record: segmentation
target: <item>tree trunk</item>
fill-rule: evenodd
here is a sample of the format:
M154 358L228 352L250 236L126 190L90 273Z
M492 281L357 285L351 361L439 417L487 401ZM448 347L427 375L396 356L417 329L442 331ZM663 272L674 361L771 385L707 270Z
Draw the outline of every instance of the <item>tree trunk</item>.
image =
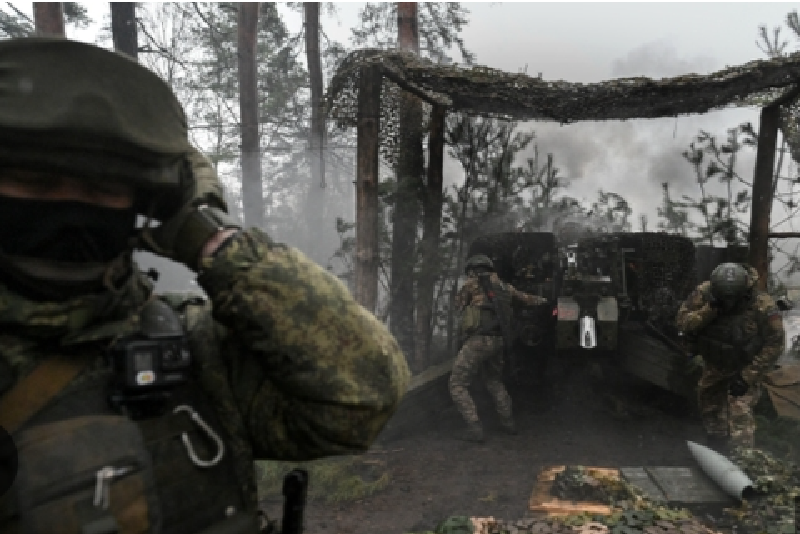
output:
M434 105L431 114L428 146L429 150L427 180L423 198L423 235L421 245L422 265L417 289L415 347L415 364L418 369L424 369L429 365L434 311L434 293L437 276L441 268L439 253L440 230L443 200L444 125L445 119L445 110L442 106Z
M37 34L43 36L45 35L65 37L65 30L63 10L63 4L52 2L33 2L33 10L35 29Z
M752 204L749 240L749 263L758 270L759 278L758 285L761 290L766 290L769 271L768 242L770 218L772 202L772 188L773 170L777 140L777 133L780 115L780 107L776 105L770 105L762 108L758 134L757 149L752 196Z
M378 290L379 244L378 193L380 100L382 77L379 66L370 66L361 69L359 80L357 138L356 246L354 291L356 300L369 311L376 313Z
M324 151L326 130L323 112L323 78L319 42L319 17L320 3L305 2L305 33L307 61L309 72L312 105L309 144L309 157L311 176L307 205L307 246L310 256L321 264L325 259L320 256L325 236L324 228L325 194L325 176Z
M137 28L135 12L135 3L119 2L111 2L111 22L113 42L115 50L126 54L135 59L138 59L138 49Z
M259 140L256 49L258 15L260 3L238 3L238 73L240 88L241 146L243 209L244 223L249 227L265 228L263 187L261 179L261 162Z
M415 246L419 216L419 198L422 185L423 162L421 125L422 119L421 102L411 94L404 92L401 97L399 122L397 180L392 221L393 229L391 271L390 324L391 330L410 363L414 368L414 288ZM417 3L403 2L398 4L398 44L401 49L418 53Z

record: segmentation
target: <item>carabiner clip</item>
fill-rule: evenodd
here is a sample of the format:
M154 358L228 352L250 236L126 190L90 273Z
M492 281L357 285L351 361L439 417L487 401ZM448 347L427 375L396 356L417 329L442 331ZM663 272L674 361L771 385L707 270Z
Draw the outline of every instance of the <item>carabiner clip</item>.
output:
M187 405L180 405L174 409L173 413L186 412L197 425L201 429L213 440L217 448L217 453L215 457L210 460L202 460L198 457L193 448L187 432L182 433L182 440L192 463L198 467L205 468L212 467L218 464L223 457L225 450L224 443L221 439L191 407Z

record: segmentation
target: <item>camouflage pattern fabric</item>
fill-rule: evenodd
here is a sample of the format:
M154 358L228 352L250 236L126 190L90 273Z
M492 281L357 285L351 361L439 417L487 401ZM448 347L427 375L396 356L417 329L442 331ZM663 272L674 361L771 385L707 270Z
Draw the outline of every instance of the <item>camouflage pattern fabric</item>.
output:
M738 532L744 534L794 534L795 530L795 516L793 500L800 495L800 469L793 463L778 459L765 450L737 448L731 460L754 481L756 496L749 498L737 507L725 508L723 517L716 517L713 528L702 520L710 517L693 517L689 510L674 508L648 500L636 486L625 483L625 489L631 494L621 501L615 487L607 496L613 510L610 515L578 513L557 517L532 517L514 520L503 520L487 517L453 516L438 524L431 534L461 534L468 532L475 534L713 534L721 532ZM563 479L578 489L586 483L585 469L579 466L567 466L572 475ZM602 481L595 479L593 483L602 485ZM574 496L573 490L568 488L567 493Z
M457 311L461 312L467 305L478 306L486 303L486 296L477 276L469 276L457 294L456 299L456 303ZM496 273L491 273L490 280L493 285L498 283L504 285L514 299L526 305L534 305L545 304L548 302L545 298L534 295L527 294L516 289L510 284L501 281Z
M239 233L215 258L206 258L198 280L211 298L209 307L194 310L196 327L191 339L193 347L203 346L194 362L193 375L211 399L233 442L228 444L253 499L255 483L252 459L308 460L331 455L365 452L390 417L409 384L410 374L404 356L386 327L369 312L355 302L342 282L295 250L275 242L255 229ZM99 354L113 337L134 331L138 322L136 311L152 294L152 287L139 272L116 292L77 298L58 303L29 301L0 284L0 395L32 371L40 360L61 352L88 351ZM101 357L64 391L80 388L86 377L98 373L103 366Z
M729 383L733 375L712 367L706 366L699 381L697 393L698 401L704 426L708 435L731 438L731 445L750 448L754 447L756 425L753 410L760 397L761 391L761 383L752 385L742 397L731 397L728 392Z
M502 520L491 517L476 517L454 516L440 523L433 531L420 534L640 534L713 534L717 532L694 518L662 518L665 514L636 512L627 512L616 517L581 515L553 518L538 517L515 520Z
M468 388L478 371L483 370L486 386L493 400L497 412L504 421L510 420L512 416L512 404L511 399L502 381L503 359L503 340L501 336L485 336L477 335L469 338L462 347L457 356L449 380L449 387L451 396L459 412L468 425L475 426L479 424L479 417L473 400L468 392Z
M487 388L491 395L498 413L504 420L510 420L512 413L511 399L502 382L503 358L503 336L493 336L473 335L465 341L455 360L449 383L451 396L463 418L469 425L477 425L479 421L475 405L468 391L468 388L478 370L483 369ZM469 276L457 294L456 301L457 311L461 313L468 306L480 306L485 303L487 298L477 276ZM546 303L546 299L516 290L512 285L500 281L496 273L491 273L490 280L492 284L502 284L513 298L527 305L536 305Z
M198 281L211 297L213 316L226 329L222 342L235 407L251 437L256 459L308 460L334 454L349 454L366 450L394 412L410 381L410 372L404 355L384 324L354 300L343 283L295 249L275 242L258 229L238 234L215 258L204 258Z
M757 336L763 341L760 351L752 357L751 362L713 362L700 353L705 362L704 372L698 385L698 402L708 433L714 435L728 435L742 445L751 446L756 425L751 411L759 397L765 375L771 370L784 351L785 339L782 316L775 303L768 294L756 291L753 286L750 299L734 311L744 336L741 341L745 344ZM690 336L700 335L716 321L726 320L720 311L711 306L711 284L707 281L698 286L681 306L676 317L676 323L679 330ZM737 399L727 394L729 380L739 372L751 388L746 395Z

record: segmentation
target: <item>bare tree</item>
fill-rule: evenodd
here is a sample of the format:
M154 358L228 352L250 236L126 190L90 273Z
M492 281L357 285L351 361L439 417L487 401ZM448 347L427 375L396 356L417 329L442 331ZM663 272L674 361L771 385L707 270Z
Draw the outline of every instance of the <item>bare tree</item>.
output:
M137 29L135 7L136 3L118 2L111 2L111 20L112 36L115 50L126 54L135 59L138 59L138 48Z
M309 253L313 254L318 248L316 242L319 238L324 221L325 185L325 119L323 113L323 77L320 50L320 4L315 2L304 2L306 54L309 73L311 96L311 126L309 134L309 159L311 174L311 183L309 188L307 216L309 224L307 241ZM322 258L313 258L318 261Z
M256 53L258 17L260 3L238 3L238 56L239 66L238 70L240 95L242 181L244 221L248 226L261 228L265 227L263 189L261 177L261 162L258 119L259 113L257 94L257 74Z
M419 370L414 354L414 284L415 248L419 215L419 199L422 182L423 165L421 128L422 116L421 102L409 93L403 93L400 105L397 171L397 185L394 197L390 308L390 327L400 346L415 368ZM404 2L397 4L398 45L400 49L419 54L417 3Z
M64 12L62 3L48 2L34 2L33 6L34 19L36 34L65 37Z

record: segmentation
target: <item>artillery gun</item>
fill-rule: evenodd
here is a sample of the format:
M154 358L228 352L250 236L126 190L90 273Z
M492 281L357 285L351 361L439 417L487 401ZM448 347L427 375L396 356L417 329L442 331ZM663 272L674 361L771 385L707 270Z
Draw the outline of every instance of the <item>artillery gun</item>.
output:
M717 264L726 261L743 261L741 250L694 246L688 238L664 233L624 232L607 222L572 216L566 216L553 222L553 232L520 232L485 235L473 241L468 254L486 254L494 261L499 276L522 291L546 297L551 304L531 307L514 306L515 359L519 366L532 362L540 369L541 360L569 351L582 351L610 357L612 361L638 377L682 395L690 395L694 377L686 376L686 356L674 324L674 318L681 303L701 280L706 278Z
M505 368L517 385L542 380L548 358L560 358L567 351L589 357L587 363L611 363L614 376L621 371L695 402L695 391L701 369L690 365L690 358L675 325L675 318L681 304L698 283L708 279L716 265L727 262L747 263L748 248L739 246L718 247L695 245L685 237L662 233L626 232L573 217L556 221L553 232L521 232L484 235L472 242L468 255L485 254L492 259L499 276L521 290L547 298L550 303L531 307L515 305L512 330L515 336L514 369ZM787 354L767 378L766 412L800 421L800 361L795 360L800 338L791 327L787 329ZM787 312L788 327L795 315L788 311L792 306L777 306Z

